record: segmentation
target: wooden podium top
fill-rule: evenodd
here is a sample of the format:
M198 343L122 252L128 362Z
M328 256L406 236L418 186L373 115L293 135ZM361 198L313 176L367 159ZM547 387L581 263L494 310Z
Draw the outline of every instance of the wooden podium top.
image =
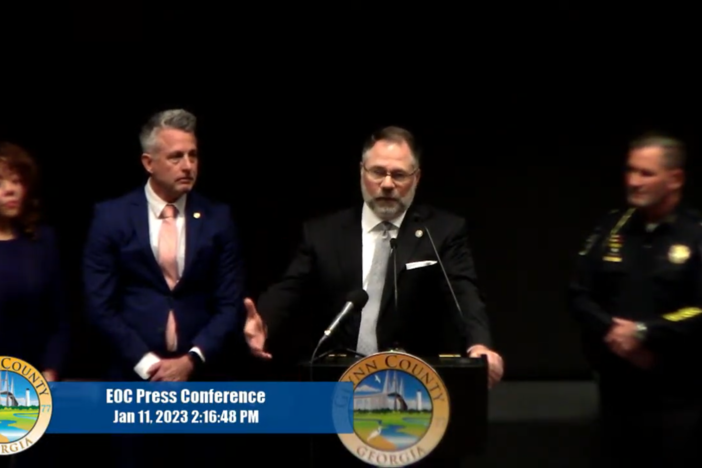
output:
M484 372L487 380L487 359L484 357L473 358L456 355L416 356L409 354L423 361L435 369L441 374L443 369L454 368L459 369L463 369L467 372ZM351 354L341 353L333 353L316 360L313 364L308 361L303 361L299 363L299 367L306 368L312 367L316 369L329 368L346 368L363 358Z

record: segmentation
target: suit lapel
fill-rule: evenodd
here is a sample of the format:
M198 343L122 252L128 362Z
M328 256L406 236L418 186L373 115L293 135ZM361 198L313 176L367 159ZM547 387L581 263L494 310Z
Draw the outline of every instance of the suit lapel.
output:
M406 263L413 254L421 241L424 234L422 224L414 220L412 216L415 210L410 208L403 221L398 233L396 244L397 251L396 254L397 268L398 288L401 274L405 269ZM394 311L394 280L393 257L391 252L389 260L380 308L380 315L383 315L389 308ZM421 230L422 234L418 237L417 232Z
M347 284L353 289L361 288L363 284L363 266L361 214L361 210L351 210L347 219L341 223L342 227L337 234L336 249L339 266L339 271L344 272L344 276Z
M205 221L205 214L199 199L195 193L191 192L188 196L186 204L185 215L185 235L186 239L185 258L185 263L181 279L185 278L192 266L194 260L197 256L201 244L202 236L199 234ZM181 280L178 284L179 286L182 282Z
M150 238L149 213L145 193L142 191L134 194L132 205L132 213L130 217L132 220L138 243L144 254L147 265L165 286L167 286L163 273L154 254Z

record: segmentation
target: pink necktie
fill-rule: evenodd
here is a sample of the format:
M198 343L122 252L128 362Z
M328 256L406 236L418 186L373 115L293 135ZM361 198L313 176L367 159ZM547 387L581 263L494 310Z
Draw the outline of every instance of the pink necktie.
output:
M175 206L171 205L166 205L161 214L162 223L159 234L158 260L168 285L172 290L179 280L177 258L178 235L175 218L177 215L177 210ZM175 351L177 347L177 338L175 317L171 310L169 314L166 327L166 344L168 351Z

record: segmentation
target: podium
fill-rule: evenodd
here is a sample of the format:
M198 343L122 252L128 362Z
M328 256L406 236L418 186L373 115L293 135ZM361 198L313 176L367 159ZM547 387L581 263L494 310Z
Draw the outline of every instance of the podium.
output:
M433 450L427 455L417 461L401 464L389 461L389 455L385 456L384 460L376 465L368 461L363 461L346 447L337 434L311 435L310 446L311 466L318 467L338 466L343 467L393 466L430 467L444 467L459 466L459 461L478 456L484 453L487 441L488 398L487 377L487 360L484 356L479 358L471 358L454 355L441 355L432 357L424 357L414 356L430 366L441 379L449 396L448 419L443 436ZM306 361L298 365L299 377L300 381L338 382L349 369L364 359L348 354L330 354L312 364Z

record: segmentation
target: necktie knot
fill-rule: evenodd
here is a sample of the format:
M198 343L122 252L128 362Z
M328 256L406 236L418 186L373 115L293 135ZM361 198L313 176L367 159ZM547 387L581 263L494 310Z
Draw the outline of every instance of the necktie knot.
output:
M175 218L178 212L177 208L174 205L168 204L164 207L160 217L163 219L170 218Z
M381 232L384 239L388 237L389 233L395 226L391 223L387 221L384 221L378 225L378 228Z

